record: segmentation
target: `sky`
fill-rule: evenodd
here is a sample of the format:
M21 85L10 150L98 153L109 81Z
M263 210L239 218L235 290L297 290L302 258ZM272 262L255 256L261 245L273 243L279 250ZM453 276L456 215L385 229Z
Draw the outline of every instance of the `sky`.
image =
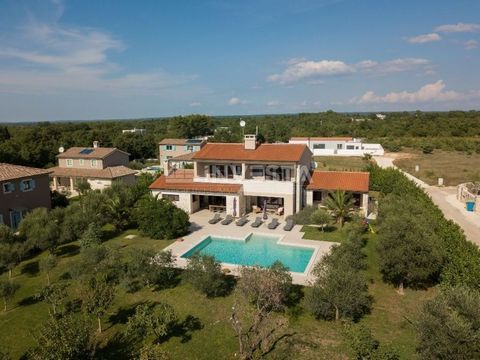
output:
M94 1L76 0L0 0L0 122L76 120L154 117L197 113L215 115L315 112L331 109L335 111L467 110L480 108L480 0L165 0L137 1L115 0Z

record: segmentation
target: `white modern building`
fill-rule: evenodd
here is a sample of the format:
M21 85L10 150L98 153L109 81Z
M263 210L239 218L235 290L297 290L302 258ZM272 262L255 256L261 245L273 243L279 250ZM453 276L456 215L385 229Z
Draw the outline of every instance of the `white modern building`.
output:
M363 143L362 139L350 137L294 137L289 140L289 144L302 144L308 146L314 156L363 156L366 154L375 155L384 156L384 150L381 144L373 144Z
M358 206L366 214L368 206L368 190L369 174L362 172L330 172L312 171L312 151L304 144L258 144L255 135L245 135L244 143L208 143L192 155L193 169L174 169L170 172L159 177L150 187L153 194L170 200L190 214L203 209L208 209L212 211L222 211L234 216L238 216L252 212L273 212L279 215L291 215L299 211L306 205L314 205L325 197L329 191L340 190L351 192L356 200Z
M146 129L138 128L134 128L132 129L126 129L122 130L122 132L123 134L130 133L136 134L143 135L146 133Z

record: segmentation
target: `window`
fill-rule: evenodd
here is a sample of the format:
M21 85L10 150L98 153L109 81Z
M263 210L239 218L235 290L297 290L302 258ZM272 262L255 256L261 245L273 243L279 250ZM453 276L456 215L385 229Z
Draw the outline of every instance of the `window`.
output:
M25 179L27 180L22 180L20 183L20 188L22 192L25 192L33 190L35 187L35 181L32 179Z
M80 166L84 166L84 159L79 159L79 164Z
M4 215L0 214L0 224L4 224L3 216Z
M179 201L179 195L173 194L162 194L162 198L167 199L171 201Z
M73 165L73 159L67 159L66 162L67 167L72 167Z
M96 167L97 165L97 159L92 159L91 162L91 167Z
M347 145L346 148L348 150L354 150L354 146L352 145Z
M264 169L263 167L255 166L257 167L252 167L251 172L252 177L263 177L264 175Z
M13 183L9 182L5 183L3 183L3 191L5 194L13 192L15 189L15 187Z
M339 150L343 149L343 144L337 144L337 149Z
M235 165L235 175L240 176L242 175L242 166L240 165Z
M192 152L194 149L195 148L191 145L187 145L186 148L186 150Z
M325 144L321 143L322 144L315 144L313 145L313 149L325 149Z
M165 148L165 150L170 151L174 150L173 149L173 145L166 145Z

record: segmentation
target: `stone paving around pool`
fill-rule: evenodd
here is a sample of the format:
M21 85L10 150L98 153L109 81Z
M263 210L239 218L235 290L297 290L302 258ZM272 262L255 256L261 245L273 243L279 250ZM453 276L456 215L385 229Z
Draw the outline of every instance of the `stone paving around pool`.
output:
M219 222L215 224L209 224L208 221L213 217L213 213L207 210L203 210L190 215L191 227L191 232L187 236L183 237L183 241L177 241L166 248L165 250L171 250L176 259L176 265L181 268L186 267L187 260L180 257L185 253L210 235L238 238L244 238L251 233L256 233L270 235L275 235L280 237L279 244L289 245L301 247L304 246L315 249L312 257L304 273L292 273L293 284L308 285L313 279L311 272L314 266L330 249L330 248L337 243L302 239L303 233L299 231L303 226L297 225L290 231L284 231L285 220L281 217L277 217L280 224L275 230L268 229L267 225L271 220L273 216L269 215L269 218L258 228L254 228L250 226L257 216L262 216L257 214L250 214L248 217L249 221L243 226L237 226L234 221L228 225L223 225ZM236 265L222 264L222 269L229 269L233 275L238 275L240 266Z

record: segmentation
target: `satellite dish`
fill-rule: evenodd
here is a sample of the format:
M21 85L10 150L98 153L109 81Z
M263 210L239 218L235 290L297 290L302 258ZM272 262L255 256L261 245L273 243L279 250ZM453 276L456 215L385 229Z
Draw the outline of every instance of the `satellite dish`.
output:
M60 152L58 153L63 153L65 151L64 147L59 147L58 151Z
M241 120L240 122L240 126L243 127L245 127L246 123L244 120Z

